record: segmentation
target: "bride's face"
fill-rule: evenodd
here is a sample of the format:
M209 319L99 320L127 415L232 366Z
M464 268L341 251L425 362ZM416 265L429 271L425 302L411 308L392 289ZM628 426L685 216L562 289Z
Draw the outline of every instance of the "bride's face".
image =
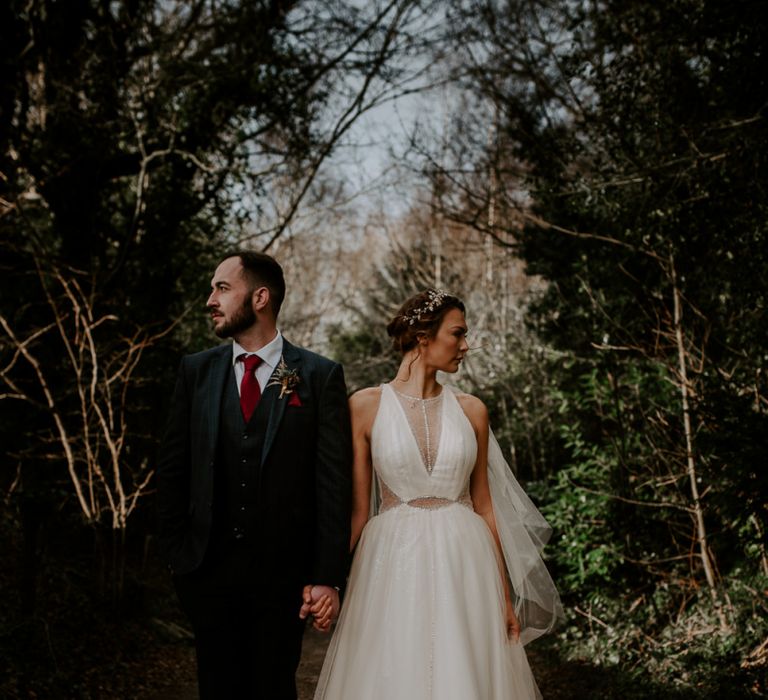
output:
M422 358L426 364L438 370L453 373L457 371L468 349L468 345L466 341L467 327L464 315L458 308L452 308L445 315L435 336L424 340L421 349Z

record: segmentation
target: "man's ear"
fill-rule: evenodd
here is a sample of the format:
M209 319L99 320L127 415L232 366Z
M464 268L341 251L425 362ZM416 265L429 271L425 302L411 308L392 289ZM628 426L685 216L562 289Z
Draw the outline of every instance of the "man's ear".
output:
M259 287L251 292L251 302L254 311L261 311L268 307L270 303L270 295L268 287Z

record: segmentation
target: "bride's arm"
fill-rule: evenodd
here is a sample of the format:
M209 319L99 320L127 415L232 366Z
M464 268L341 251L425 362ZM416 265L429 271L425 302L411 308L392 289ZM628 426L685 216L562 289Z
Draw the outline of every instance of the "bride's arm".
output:
M353 446L353 469L352 474L353 490L350 551L354 548L369 517L372 473L370 434L380 398L380 388L376 387L361 390L352 395L349 400Z
M489 421L487 409L483 402L470 395L462 395L460 403L474 429L477 441L477 459L470 480L470 491L473 507L476 513L484 519L493 537L497 550L500 574L505 595L507 628L509 632L516 640L519 636L519 624L515 614L510 591L509 583L504 564L504 558L500 538L498 533L488 479L487 464L489 437Z

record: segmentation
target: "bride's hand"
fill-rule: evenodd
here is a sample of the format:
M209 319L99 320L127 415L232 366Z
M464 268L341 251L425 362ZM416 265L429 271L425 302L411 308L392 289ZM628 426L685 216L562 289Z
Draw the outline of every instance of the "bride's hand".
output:
M506 612L506 625L508 638L515 641L519 641L520 631L519 621L514 611L514 607L511 598L507 597L505 602Z
M322 632L330 631L332 621L338 616L340 604L338 591L334 588L322 585L306 585L303 591L303 604L300 611L300 616L303 620L311 614L313 621L313 627Z
M313 604L310 610L313 617L313 626L320 631L327 631L330 627L333 609L331 598L327 595L324 595Z

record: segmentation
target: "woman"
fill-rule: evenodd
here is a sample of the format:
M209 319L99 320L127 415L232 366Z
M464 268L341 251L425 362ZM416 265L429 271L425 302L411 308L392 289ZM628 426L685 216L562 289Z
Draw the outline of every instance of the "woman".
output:
M463 302L444 291L430 289L407 300L386 329L403 360L392 382L357 392L350 400L354 444L352 546L357 545L346 597L315 694L315 700L452 700L519 700L540 697L521 645L551 628L561 610L558 596L538 553L548 535L548 526L511 475L489 430L487 410L481 401L470 395L451 391L437 382L436 371L456 373L468 349ZM316 607L316 623L323 627L329 614L327 602ZM369 519L372 491L379 514Z

